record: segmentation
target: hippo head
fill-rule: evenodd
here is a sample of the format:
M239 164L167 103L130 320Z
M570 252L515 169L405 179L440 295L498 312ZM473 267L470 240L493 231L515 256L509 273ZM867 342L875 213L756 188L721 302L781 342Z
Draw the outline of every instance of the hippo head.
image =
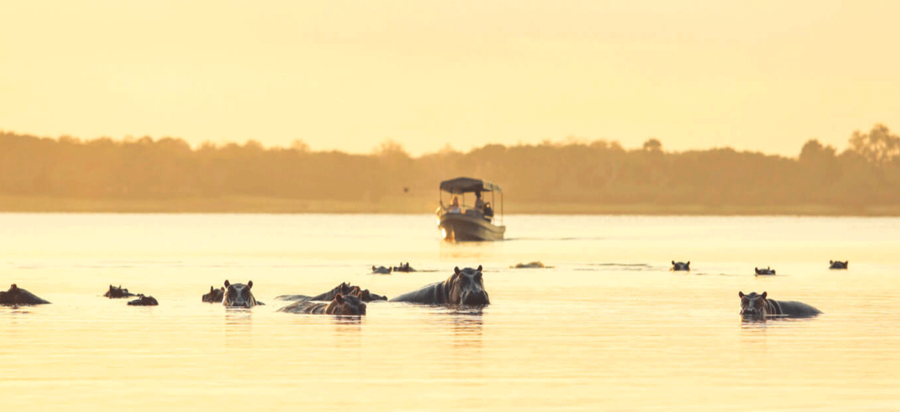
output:
M356 291L357 295L349 294L345 295L338 293L325 309L325 313L342 316L359 316L366 315L366 304L361 301L359 297L360 292L357 288Z
M849 261L830 261L830 268L835 269L847 269L848 267Z
M210 285L210 289L209 293L202 295L202 302L216 303L222 301L225 289L224 287L216 288Z
M461 270L455 266L454 273L448 280L449 286L448 303L452 304L475 305L485 305L490 303L489 297L484 287L481 265L477 269L467 268Z
M17 298L19 294L19 291L16 284L12 284L8 291L0 291L0 303L8 304L17 303L16 297Z
M686 262L678 262L672 261L672 270L677 271L689 271L690 269L690 261Z
M362 302L369 302L375 300L387 300L386 296L379 295L371 293L368 289L361 289L357 295Z
M767 299L767 292L764 291L761 295L755 292L751 292L750 294L746 295L739 291L739 296L741 299L741 315L746 318L759 318L764 319L768 314L768 309L769 307Z
M252 280L245 284L236 283L232 285L227 279L224 284L225 286L225 290L223 298L223 306L228 306L251 307L257 305L257 302L251 291L253 284Z

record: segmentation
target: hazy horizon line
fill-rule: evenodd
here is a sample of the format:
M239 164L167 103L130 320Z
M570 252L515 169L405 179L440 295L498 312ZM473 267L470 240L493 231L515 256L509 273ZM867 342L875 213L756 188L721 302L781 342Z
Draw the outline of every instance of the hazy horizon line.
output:
M87 138L65 134L57 136L45 136L12 130L0 129L0 135L14 135L59 141L70 139L83 143L101 140L109 140L115 143L131 143L147 138L154 142L169 139L182 141L192 150L197 150L205 146L220 148L232 145L243 146L250 144L269 150L299 150L311 153L322 153L337 152L358 155L371 155L381 153L387 148L400 150L411 158L417 158L444 153L468 153L489 146L517 147L542 146L589 145L596 142L603 142L626 151L642 149L644 144L654 139L662 143L661 151L668 153L683 153L695 151L705 151L723 149L730 149L740 153L759 153L769 156L778 156L790 158L797 158L803 145L810 140L821 141L818 137L808 137L799 143L796 154L788 155L776 152L766 152L758 149L736 148L730 145L715 145L703 148L689 148L684 150L666 149L664 139L653 136L649 137L639 146L629 148L622 145L620 140L604 138L591 138L574 135L568 135L557 140L544 139L539 142L524 142L520 140L514 144L508 144L496 142L486 142L478 147L474 145L467 150L455 147L449 142L445 142L441 148L416 154L411 152L401 143L389 137L382 140L368 151L355 151L338 148L314 150L304 139L295 139L289 146L277 145L267 145L259 140L251 138L243 141L222 141L218 142L207 140L193 144L186 138L179 136L165 136L155 137L148 135L138 136L126 135L121 138L106 136ZM832 147L841 152L851 149L848 141L842 149L822 142L825 147ZM855 132L861 132L860 128L848 134L848 139Z

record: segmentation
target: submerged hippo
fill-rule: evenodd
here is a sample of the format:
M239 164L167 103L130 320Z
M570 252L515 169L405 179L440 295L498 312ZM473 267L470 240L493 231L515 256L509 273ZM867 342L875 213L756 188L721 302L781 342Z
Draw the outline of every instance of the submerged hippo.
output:
M368 302L382 300L387 300L386 296L379 295L372 293L367 289L363 289L359 286L354 286L347 282L343 282L331 290L327 292L314 296L300 295L282 295L275 298L279 300L297 300L320 301L332 301L337 294L358 296L361 301Z
M454 268L454 274L444 281L428 285L418 290L401 295L390 300L392 302L405 302L437 305L441 304L458 305L486 305L490 303L489 296L484 287L481 265L477 269L467 268L460 270L458 267Z
M744 318L759 319L765 319L768 317L789 317L800 318L813 317L821 314L821 311L805 303L793 301L778 301L767 298L767 292L764 291L761 295L754 292L746 295L739 291L739 296L741 299L741 314Z
M40 298L24 289L18 288L16 284L12 284L9 290L4 292L0 290L0 305L11 305L15 306L22 305L26 305L49 304L49 302Z
M121 298L132 297L136 295L129 292L128 289L123 289L120 284L117 288L112 285L109 285L109 289L103 296L111 299L116 298Z
M392 268L381 266L377 267L373 265L372 268L372 273L375 274L391 274L392 272Z
M251 291L253 284L252 280L245 284L236 283L232 285L227 279L224 284L225 285L225 289L222 302L223 306L234 306L247 307L247 308L258 305L263 305L263 303L257 301Z
M394 272L405 272L407 273L412 272L416 272L415 268L411 268L409 262L404 263L402 262L401 261L400 266L396 266L392 268L393 273Z
M150 296L146 296L142 294L138 294L139 299L133 300L128 302L128 305L133 306L158 306L158 301L154 297Z
M849 261L842 261L844 262L838 261L830 261L830 269L848 269L848 267Z
M770 268L771 267L764 268L766 269L755 268L755 272L756 276L765 275L776 275L776 271L775 270Z
M278 310L282 312L304 314L323 314L343 316L361 316L366 315L366 304L360 300L359 296L350 294L346 295L337 293L329 303L304 301L299 301ZM362 293L357 290L357 294Z
M222 303L225 291L224 286L217 289L210 285L210 289L209 293L202 295L202 302L213 303Z
M551 266L547 266L541 262L539 261L532 261L534 262L524 263L519 263L513 266L510 266L510 268L518 269L527 268L554 268Z
M690 261L684 262L678 262L672 261L672 266L671 270L674 271L690 271Z

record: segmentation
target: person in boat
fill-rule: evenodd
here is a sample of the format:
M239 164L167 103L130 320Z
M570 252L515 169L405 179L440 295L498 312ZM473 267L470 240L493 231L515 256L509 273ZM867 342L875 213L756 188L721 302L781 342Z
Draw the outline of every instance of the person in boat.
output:
M449 208L448 213L461 213L462 211L459 202L458 196L454 196L452 200L451 204Z
M483 214L485 219L489 221L491 221L494 215L494 212L489 202L487 202L486 204L485 202Z
M476 198L474 206L474 209L478 211L479 213L484 214L485 204L482 199L481 196L481 192L475 192Z

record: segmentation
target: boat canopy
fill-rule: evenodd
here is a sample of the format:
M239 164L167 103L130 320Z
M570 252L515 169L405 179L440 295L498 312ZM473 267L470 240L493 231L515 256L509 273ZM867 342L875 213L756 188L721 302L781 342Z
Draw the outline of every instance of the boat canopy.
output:
M497 191L502 193L500 187L489 182L478 179L463 177L459 177L454 179L443 181L440 185L440 190L455 194L459 194L475 192L492 191Z

